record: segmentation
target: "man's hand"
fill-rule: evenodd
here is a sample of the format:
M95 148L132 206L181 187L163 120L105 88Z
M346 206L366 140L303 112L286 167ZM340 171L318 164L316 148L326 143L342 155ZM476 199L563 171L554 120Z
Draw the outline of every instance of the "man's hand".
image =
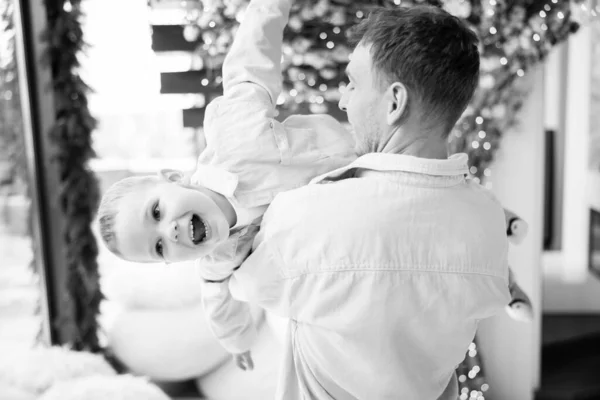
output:
M246 352L238 354L234 354L234 359L237 366L241 369L245 371L248 370L253 370L254 367L253 362L250 351L246 351Z

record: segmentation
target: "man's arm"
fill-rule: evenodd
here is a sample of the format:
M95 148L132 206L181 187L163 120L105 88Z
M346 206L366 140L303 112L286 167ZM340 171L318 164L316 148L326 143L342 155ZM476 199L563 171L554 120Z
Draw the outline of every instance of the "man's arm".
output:
M249 351L256 338L256 332L255 323L251 313L249 304L233 299L228 287L229 279L219 282L204 282L202 289L202 300L211 331L225 349L232 354L240 354Z
M281 90L281 62L283 31L287 23L292 0L252 0L248 6L242 22L237 31L232 45L224 61L223 70L223 77L224 95L226 99L236 99L254 102L258 101L274 109Z

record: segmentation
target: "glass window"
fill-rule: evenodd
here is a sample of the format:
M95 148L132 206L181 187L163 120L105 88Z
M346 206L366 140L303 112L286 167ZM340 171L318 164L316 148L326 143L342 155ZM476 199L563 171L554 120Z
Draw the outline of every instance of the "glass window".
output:
M0 0L0 245L0 354L5 355L13 351L20 351L34 345L42 330L42 324L45 320L42 304L45 300L42 295L43 274L37 271L43 260L34 261L34 248L40 248L36 244L31 231L32 221L38 217L33 208L31 199L36 189L29 179L25 136L26 132L22 115L22 107L27 105L21 102L21 87L25 87L20 76L23 66L16 52L14 13L14 5L12 1Z

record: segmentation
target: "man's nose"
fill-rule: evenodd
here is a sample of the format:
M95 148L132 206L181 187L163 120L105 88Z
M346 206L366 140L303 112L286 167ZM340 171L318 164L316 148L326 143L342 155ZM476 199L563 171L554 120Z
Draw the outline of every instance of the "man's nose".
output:
M346 96L344 92L343 91L340 99L338 103L338 107L341 108L339 109L345 112L346 110Z
M166 235L169 240L175 242L177 242L179 238L179 230L176 221L171 221L166 227Z

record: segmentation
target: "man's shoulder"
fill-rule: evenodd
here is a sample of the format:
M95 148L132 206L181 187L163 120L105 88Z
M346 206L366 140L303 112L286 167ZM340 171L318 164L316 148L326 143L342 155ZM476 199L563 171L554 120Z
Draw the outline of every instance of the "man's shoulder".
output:
M277 197L267 212L262 227L291 263L297 263L305 258L326 266L348 263L374 266L387 264L391 269L416 270L427 269L445 271L500 274L507 252L507 242L504 216L501 205L488 193L466 183L447 190L422 190L390 184L383 189L371 180L356 178L324 184L313 184L284 193ZM295 240L289 240L292 234Z

